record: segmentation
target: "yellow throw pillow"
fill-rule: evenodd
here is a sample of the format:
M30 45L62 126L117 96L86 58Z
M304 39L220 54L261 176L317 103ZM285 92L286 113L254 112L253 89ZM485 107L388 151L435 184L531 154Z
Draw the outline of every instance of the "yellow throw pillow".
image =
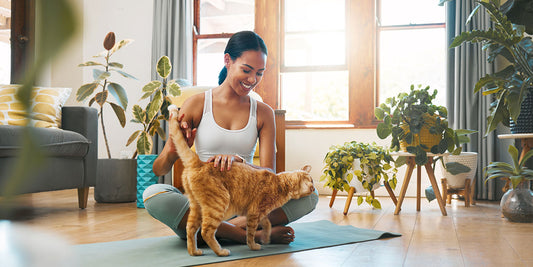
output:
M61 128L61 111L62 107L68 98L71 92L71 88L34 87L31 96L31 112L29 125L34 127L55 128ZM25 124L25 117L26 113L21 103L16 98L16 93L20 85L11 84L13 85L0 85L0 125L19 125L21 126Z

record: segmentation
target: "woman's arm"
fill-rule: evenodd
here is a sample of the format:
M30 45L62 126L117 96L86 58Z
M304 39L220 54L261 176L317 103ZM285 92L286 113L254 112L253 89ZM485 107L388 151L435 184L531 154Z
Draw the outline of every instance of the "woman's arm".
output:
M276 131L274 112L272 108L266 104L261 102L258 102L257 112L258 116L259 145L260 167L267 168L274 172L275 172L275 157L276 153L275 149Z
M179 134L184 134L190 147L194 142L197 124L196 126L195 122L201 120L201 118L203 107L203 93L191 97L184 102L177 118L170 117L169 120L178 120L182 132ZM169 137L162 151L153 163L153 173L158 176L164 175L170 171L174 163L179 157L172 141L172 137L174 133L168 133ZM200 100L201 105L197 104Z

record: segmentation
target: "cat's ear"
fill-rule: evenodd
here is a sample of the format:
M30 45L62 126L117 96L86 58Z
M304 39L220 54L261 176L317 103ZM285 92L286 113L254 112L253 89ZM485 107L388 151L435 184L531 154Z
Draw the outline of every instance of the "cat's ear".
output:
M304 165L306 166L302 167L302 170L308 172L309 174L311 170L311 166L309 165Z

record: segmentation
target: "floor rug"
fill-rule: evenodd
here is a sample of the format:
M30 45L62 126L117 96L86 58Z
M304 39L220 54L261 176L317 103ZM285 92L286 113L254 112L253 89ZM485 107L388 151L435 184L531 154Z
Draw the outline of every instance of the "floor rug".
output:
M205 264L249 258L307 250L367 241L383 238L401 236L398 234L381 231L357 228L349 225L342 226L334 224L330 221L320 221L289 224L295 230L296 236L295 241L288 245L274 244L263 245L260 251L252 251L245 245L221 243L223 247L229 249L232 253L227 257L219 257L208 247L202 248L204 255L195 257L188 255L186 247L186 241L182 240L176 236L161 237L79 245L74 246L77 255L81 266L185 266Z

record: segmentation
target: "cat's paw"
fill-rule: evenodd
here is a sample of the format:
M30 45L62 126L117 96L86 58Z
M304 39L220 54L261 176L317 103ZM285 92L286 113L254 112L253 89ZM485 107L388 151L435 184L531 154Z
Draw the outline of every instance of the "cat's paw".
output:
M199 249L195 249L191 250L188 250L189 254L192 256L199 256L203 255L203 251Z
M220 249L219 251L215 251L215 253L219 256L229 256L230 254L230 250L226 249Z
M261 249L261 245L256 243L252 243L247 245L249 246L251 250L259 250Z

